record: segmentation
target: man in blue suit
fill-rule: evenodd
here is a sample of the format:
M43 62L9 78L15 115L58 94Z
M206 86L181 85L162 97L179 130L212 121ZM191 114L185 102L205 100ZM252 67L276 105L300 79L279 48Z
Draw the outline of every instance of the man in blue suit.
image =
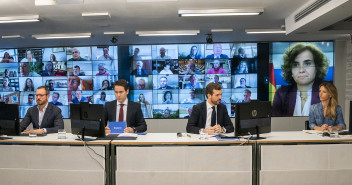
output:
M36 132L37 134L56 133L58 132L58 129L64 129L64 123L62 118L61 109L54 105L48 102L50 96L50 92L48 88L44 86L37 87L36 94L35 93L37 105L33 106L34 107L29 108L23 120L21 121L20 126L21 132L29 133L30 132ZM34 130L25 130L31 122L33 125Z
M214 44L213 47L213 51L215 53L207 56L206 55L206 59L215 59L226 58L230 58L227 55L223 54L222 53L222 45L220 44Z

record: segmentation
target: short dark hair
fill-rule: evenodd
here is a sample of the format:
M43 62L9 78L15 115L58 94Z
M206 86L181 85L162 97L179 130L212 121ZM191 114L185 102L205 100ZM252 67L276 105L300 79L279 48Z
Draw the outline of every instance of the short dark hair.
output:
M30 96L34 97L34 94L28 94L28 98Z
M46 95L50 94L50 92L48 88L49 87L43 86L41 86L37 88L37 90L40 89L45 89L46 93Z
M79 69L81 68L77 65L75 65L74 68L79 68Z
M58 97L59 99L60 95L58 92L53 92L54 95L55 93Z
M210 83L206 86L205 92L206 90L206 95L211 94L209 95L213 95L213 91L214 89L217 90L221 90L222 89L220 85L216 83L212 83L214 82Z
M117 81L115 81L113 86L114 86L115 89L115 86L123 86L125 90L125 91L129 90L129 86L126 80L124 79L120 79Z

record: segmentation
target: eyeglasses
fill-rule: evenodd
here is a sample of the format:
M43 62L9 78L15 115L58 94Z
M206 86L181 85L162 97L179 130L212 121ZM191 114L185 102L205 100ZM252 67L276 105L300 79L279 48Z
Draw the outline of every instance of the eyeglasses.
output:
M37 94L34 96L39 97L43 97L47 95L48 94Z
M301 65L298 63L293 63L292 65L292 69L306 68L315 67L315 65L311 62L305 62Z

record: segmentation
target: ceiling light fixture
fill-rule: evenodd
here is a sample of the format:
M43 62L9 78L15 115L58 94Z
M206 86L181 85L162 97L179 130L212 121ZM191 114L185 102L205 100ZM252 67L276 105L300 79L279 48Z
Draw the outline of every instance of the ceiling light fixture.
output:
M279 29L245 29L245 32L248 34L285 34L286 32L285 30Z
M190 16L226 16L245 15L259 15L263 13L264 11L264 9L260 8L256 9L217 9L199 10L178 10L178 13L179 17Z
M14 38L24 38L20 35L5 35L7 36L2 36L3 39Z
M111 17L110 13L108 12L82 12L82 16L85 17Z
M19 16L4 17L0 17L0 23L12 23L29 22L36 22L40 21L39 19L39 15L23 15Z
M56 5L57 4L56 0L35 0L35 6L43 6L52 5Z
M234 30L232 29L211 29L211 32L231 32Z
M108 35L112 35L110 34L115 35L121 35L125 33L123 32L104 32L104 34Z
M33 38L40 39L62 39L71 38L69 39L74 38L87 38L91 37L91 33L68 33L64 34L44 34L32 35Z
M181 36L192 35L196 35L200 33L200 30L177 30L175 31L136 31L136 34L139 36Z

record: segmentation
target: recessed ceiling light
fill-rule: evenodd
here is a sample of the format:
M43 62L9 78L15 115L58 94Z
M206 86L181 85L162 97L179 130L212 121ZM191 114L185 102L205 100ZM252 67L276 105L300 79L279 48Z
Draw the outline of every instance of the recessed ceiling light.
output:
M2 36L3 39L12 38L24 38L20 35L7 35L5 36L6 35Z
M56 5L57 4L56 0L35 0L35 6L41 6L52 5Z
M216 9L198 10L178 10L178 14L180 17L189 16L226 16L245 15L259 15L263 13L264 11L265 10L260 8L258 9Z
M85 17L109 17L109 18L111 17L109 12L82 12L82 16Z
M231 32L234 30L232 29L211 29L211 32Z
M104 32L104 34L106 34L119 35L124 34L124 32Z
M139 36L181 36L192 35L196 35L201 32L198 30L176 30L174 31L136 31L136 34Z
M245 29L245 32L248 34L285 34L286 32L285 30L279 29Z
M12 23L29 22L38 22L39 20L39 15L22 15L20 16L3 17L0 17L0 23Z
M44 34L32 35L33 38L40 39L62 39L71 38L69 39L74 38L87 38L91 37L91 33L67 33L63 34Z

